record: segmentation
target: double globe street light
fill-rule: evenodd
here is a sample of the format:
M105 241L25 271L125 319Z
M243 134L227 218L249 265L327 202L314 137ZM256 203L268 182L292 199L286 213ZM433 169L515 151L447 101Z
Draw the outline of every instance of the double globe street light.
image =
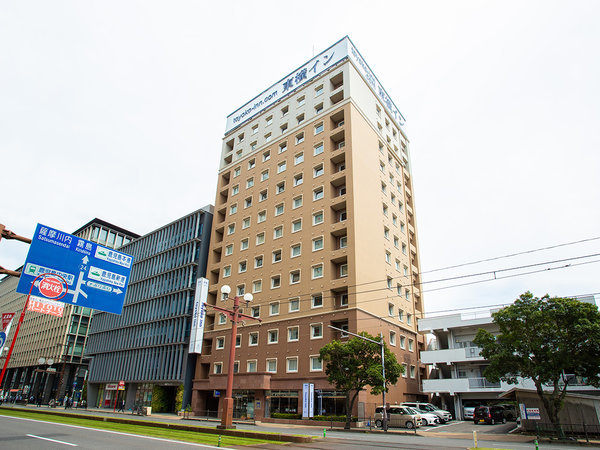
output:
M244 297L236 296L232 299L234 300L233 309L229 310L215 305L210 305L215 309L228 316L232 323L227 379L226 397L224 399L224 405L221 420L221 425L217 428L226 429L236 428L233 424L233 380L237 329L238 323L244 319L256 320L261 323L260 318L250 316L240 312L240 299L246 301L246 308L253 299L252 294L247 293L242 296ZM228 284L221 287L222 299L224 302L230 299L231 288Z

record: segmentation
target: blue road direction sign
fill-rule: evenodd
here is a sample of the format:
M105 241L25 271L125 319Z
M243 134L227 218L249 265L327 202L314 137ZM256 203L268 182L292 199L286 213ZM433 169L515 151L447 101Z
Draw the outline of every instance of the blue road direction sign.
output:
M35 278L40 274L49 273L60 275L68 283L68 293L58 301L79 306L91 308L121 315L133 260L132 256L100 245L44 225L38 224L19 281L16 291L27 295ZM45 297L35 285L31 293L35 295Z

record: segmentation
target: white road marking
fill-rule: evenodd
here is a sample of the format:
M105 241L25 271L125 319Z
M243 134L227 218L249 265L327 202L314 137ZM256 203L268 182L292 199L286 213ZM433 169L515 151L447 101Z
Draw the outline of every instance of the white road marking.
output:
M78 445L71 443L63 441L53 439L40 436L33 435L31 434L27 434L26 436L34 438L48 441L61 444L77 447Z
M126 433L109 430L93 428L47 421L44 421L33 419L22 418L5 415L0 415L0 419L3 418L43 423L66 427L88 430L92 430L107 433L153 440L172 443L176 443L186 445L214 449L219 448L233 450L233 449L225 447L218 447L209 445L169 439L159 438L136 434L130 433Z

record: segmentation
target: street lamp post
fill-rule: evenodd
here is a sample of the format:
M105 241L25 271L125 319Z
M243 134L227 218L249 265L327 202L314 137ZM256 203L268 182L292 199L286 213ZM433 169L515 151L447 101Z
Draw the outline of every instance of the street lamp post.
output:
M236 295L233 299L234 303L232 311L215 305L210 305L215 309L223 313L228 316L232 323L232 327L228 367L226 396L223 400L224 406L221 421L221 425L217 428L226 429L236 428L233 424L233 378L235 355L237 331L237 324L243 319L251 319L260 322L262 320L239 312L240 300L243 299ZM223 301L228 300L232 288L226 284L221 287L221 292L223 295ZM253 299L252 294L247 293L242 297L247 306Z

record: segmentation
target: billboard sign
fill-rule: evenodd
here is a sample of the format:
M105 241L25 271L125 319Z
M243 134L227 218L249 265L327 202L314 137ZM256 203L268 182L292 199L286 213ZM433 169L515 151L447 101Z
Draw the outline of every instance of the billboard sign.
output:
M0 331L2 331L6 330L7 327L11 321L15 314L16 313L2 313L2 327Z
M63 317L64 307L64 303L57 301L35 296L31 296L28 305L27 310L55 316L59 317Z
M48 298L60 298L61 302L118 314L121 314L133 260L132 256L38 223L16 291L23 294L29 294L31 288L31 294ZM32 282L41 274L55 274L59 277L49 276L37 281L32 289ZM66 282L67 286L62 285L61 278Z

